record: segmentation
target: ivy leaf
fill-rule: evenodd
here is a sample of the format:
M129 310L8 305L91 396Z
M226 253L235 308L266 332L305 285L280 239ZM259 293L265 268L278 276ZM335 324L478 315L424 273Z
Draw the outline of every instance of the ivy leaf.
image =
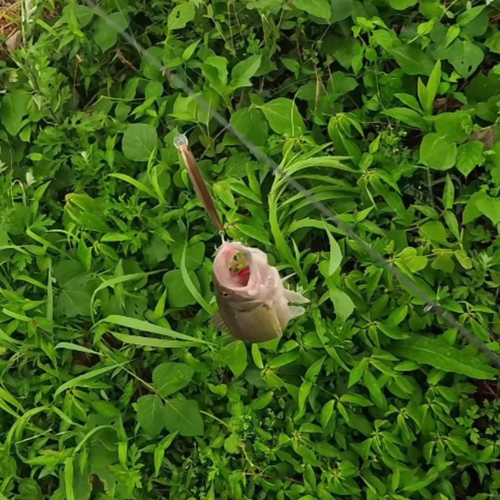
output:
M122 143L123 153L128 159L139 162L143 162L148 161L152 153L157 146L158 139L156 130L152 125L146 124L129 124L123 136Z
M245 345L242 340L237 340L225 346L221 351L221 358L227 366L228 366L235 376L239 376L244 372L246 368L248 363L247 358L247 351Z
M472 130L472 119L469 113L463 112L456 112L454 113L442 113L437 116L435 120L435 126L437 133L441 136L447 136L457 142L462 142L468 138Z
M430 75L434 67L434 63L431 57L421 49L415 45L403 45L392 48L391 52L403 71L409 75Z
M137 415L137 419L139 424L150 437L156 437L160 434L164 427L163 418L163 403L159 396L155 395L147 395L139 398L136 405Z
M448 49L446 53L446 56L448 60L453 66L456 71L461 77L466 78L473 74L484 59L484 52L476 45L468 40L464 40L456 39Z
M355 307L353 302L349 295L344 292L338 288L330 284L329 289L329 295L332 302L334 306L335 312L337 316L345 320L353 313Z
M95 26L94 39L95 42L103 52L105 52L116 44L120 33L124 32L129 27L129 17L120 12L115 12L107 16L107 19L101 18L98 19Z
M490 219L494 224L500 223L500 199L486 197L481 199L476 202L476 206L479 211L484 215Z
M37 481L31 478L27 478L19 481L19 490L20 496L19 500L43 500L44 497L40 486Z
M457 154L457 147L455 143L446 136L442 136L437 133L430 133L425 136L420 146L420 162L430 168L437 170L448 170L454 166Z
M238 110L232 114L230 122L233 127L256 145L261 146L265 144L269 134L269 126L261 110L255 107L243 108Z
M176 30L180 29L185 28L187 24L193 20L195 16L195 7L194 3L188 1L180 4L174 7L170 13L168 17L168 28L171 30Z
M173 363L162 363L155 368L153 372L153 385L161 397L166 397L177 392L187 386L190 382L194 374L194 371L192 367L183 363Z
M417 4L419 0L389 0L389 5L396 10L404 10Z
M294 101L286 98L278 98L268 102L264 105L261 108L272 130L278 134L288 134L295 137L305 132L305 125L302 117L300 114Z
M331 6L328 0L293 0L293 4L299 9L307 12L312 15L322 19L329 20L331 16Z
M415 273L423 269L427 266L428 262L428 258L425 256L421 256L417 255L417 249L412 247L407 247L398 254L398 259L396 262L397 264L399 259L404 265L406 267Z
M163 282L167 288L167 294L170 305L175 308L182 308L196 303L196 300L191 293L185 283L180 269L175 269L166 273L163 278ZM197 290L200 291L200 285L199 280L194 271L193 270L189 272L189 278Z
M446 231L444 225L439 221L429 221L421 226L419 231L422 238L428 239L440 243L447 243L446 235Z
M29 94L23 91L15 91L10 93L9 93L3 97L0 110L0 121L12 137L13 136L17 136L23 125L23 120L28 111L28 106L31 99Z
M204 434L204 423L199 408L198 403L194 400L187 400L171 399L165 406L163 415L165 426L169 432L177 432L182 436L188 437L201 436Z
M485 157L483 153L484 144L479 141L473 141L460 145L457 151L457 156L456 167L466 178L477 166L483 165L485 161Z
M346 19L352 15L354 10L354 0L331 0L331 9L332 13L330 18L325 18L331 23L335 23Z
M79 275L65 282L55 306L55 311L57 315L69 318L80 316L90 316L92 295L96 285L85 275Z
M487 39L485 45L489 50L495 53L500 54L500 32L496 32Z
M262 56L259 54L252 56L245 60L238 63L233 69L231 75L232 79L231 84L231 88L236 89L242 87L252 86L252 84L250 80L257 72L261 64L261 60Z

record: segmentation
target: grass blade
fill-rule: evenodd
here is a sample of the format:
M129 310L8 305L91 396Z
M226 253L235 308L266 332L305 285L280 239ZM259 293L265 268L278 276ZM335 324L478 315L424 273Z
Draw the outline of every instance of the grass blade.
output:
M56 390L54 394L55 399L58 395L67 390L77 386L83 382L91 379L115 369L121 365L113 365L111 366L107 366L90 371L70 380L63 384Z
M103 322L145 332L152 333L172 338L173 339L183 340L200 344L205 344L209 343L201 339L197 339L188 335L173 331L173 330L138 319L119 315L111 315L99 322L99 323Z
M113 336L119 340L124 343L145 347L168 348L182 348L198 346L199 344L195 342L182 341L176 340L169 340L153 338L123 334L115 332L110 332Z

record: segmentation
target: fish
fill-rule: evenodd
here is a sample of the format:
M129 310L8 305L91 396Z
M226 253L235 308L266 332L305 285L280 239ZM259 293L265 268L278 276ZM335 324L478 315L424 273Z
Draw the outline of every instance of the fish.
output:
M247 247L237 242L223 242L219 248L213 264L213 280L219 312L213 317L212 322L218 328L228 332L235 338L250 343L264 342L282 336L290 320L302 315L306 311L303 307L289 304L306 304L310 301L299 293L285 288L284 283L289 277L281 278L277 269L269 264L266 253L257 248Z

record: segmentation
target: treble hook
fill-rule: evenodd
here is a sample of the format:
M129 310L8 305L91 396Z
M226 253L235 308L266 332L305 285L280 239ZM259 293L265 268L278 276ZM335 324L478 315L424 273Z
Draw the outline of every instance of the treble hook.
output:
M212 221L218 230L219 234L224 242L224 227L218 214L213 200L208 188L195 159L188 145L188 139L183 133L174 138L174 145L179 151L185 163L188 173L196 192Z

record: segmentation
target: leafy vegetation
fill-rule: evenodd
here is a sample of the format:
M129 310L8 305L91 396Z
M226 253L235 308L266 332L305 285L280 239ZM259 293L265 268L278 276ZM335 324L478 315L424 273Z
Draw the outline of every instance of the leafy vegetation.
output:
M195 99L188 96L154 63L156 59L345 221L365 240L499 355L498 294L500 283L500 145L497 141L500 97L500 1L388 0L105 0L99 4L108 17L102 17L85 1L27 1L1 4L5 47L1 58L0 157L0 368L0 499L38 500L139 499L274 499L279 500L388 499L500 499L500 407L497 369L333 224L257 159ZM180 132L187 134L232 238L266 250L272 263L312 300L306 314L292 323L281 340L253 346L231 341L208 323L216 308L211 285L211 263L220 240L195 195L172 139ZM140 52L115 30L132 35L147 52Z

